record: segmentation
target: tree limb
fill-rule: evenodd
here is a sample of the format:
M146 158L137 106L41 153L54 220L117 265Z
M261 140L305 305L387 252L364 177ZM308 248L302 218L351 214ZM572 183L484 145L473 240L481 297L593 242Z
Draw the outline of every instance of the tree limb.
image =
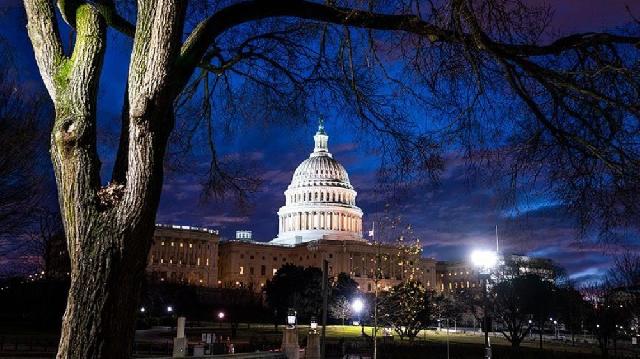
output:
M285 0L274 2L254 0L231 5L215 13L197 25L185 42L182 48L180 61L183 68L180 83L184 83L193 71L211 43L223 32L242 23L273 17L292 17L378 30L390 30L403 31L427 37L432 41L440 41L452 43L474 44L476 39L470 34L451 31L431 24L414 15L396 15L373 13L369 11L338 7L297 0ZM535 45L505 44L486 39L495 47L514 56L533 56L556 55L572 48L614 43L639 46L640 38L602 33L583 33L561 38L548 45Z
M28 32L32 43L36 59L42 78L51 98L55 101L56 97L56 90L54 84L54 79L59 66L61 65L65 58L58 30L57 23L53 7L50 1L46 0L24 0L24 4L26 11L28 20L27 25Z

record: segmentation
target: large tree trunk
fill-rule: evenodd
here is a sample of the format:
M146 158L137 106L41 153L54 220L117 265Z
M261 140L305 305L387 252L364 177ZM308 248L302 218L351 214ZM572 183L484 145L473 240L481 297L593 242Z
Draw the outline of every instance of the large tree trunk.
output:
M80 2L58 2L63 19L76 30L76 39L71 57L64 54L58 32L53 7L49 0L24 0L28 21L28 29L42 78L54 103L56 115L51 137L51 154L56 180L59 200L71 265L71 282L58 351L57 358L130 358L134 335L137 305L149 249L151 244L163 178L163 160L168 139L174 123L172 106L177 90L171 87L170 72L179 51L184 6L171 0L157 2L139 1L136 34L132 54L120 145L112 182L102 187L96 140L96 106L98 85L106 43L106 23L96 7Z
M67 238L70 247L71 267L71 283L58 352L58 358L128 358L131 350L134 334L139 294L154 230L155 215L159 202L162 180L162 159L169 131L156 132L146 128L153 120L138 121L138 129L130 134L130 142L137 142L134 147L138 149L136 161L132 161L128 170L142 174L151 181L146 187L146 191L123 199L122 188L117 185L111 185L100 189L95 203L78 203L72 200L78 181L70 187L65 175L72 168L79 168L83 160L77 156L61 155L65 145L53 139L53 163L59 178L58 184ZM129 202L125 209L120 206L123 201Z
M129 358L134 336L138 300L154 229L155 215L159 202L162 180L162 158L166 144L167 134L155 135L141 127L139 132L131 134L130 141L138 141L139 155L152 157L131 162L134 166L128 170L142 173L153 179L146 192L133 196L134 202L126 206L134 211L125 210L110 201L123 202L118 186L108 186L102 189L103 194L98 196L98 202L94 207L91 203L85 207L66 198L62 199L61 203L70 204L80 210L71 211L63 205L65 228L70 249L71 265L71 283L66 310L64 316L58 358ZM58 185L61 196L68 196L67 181L62 180ZM74 158L66 158L64 166L76 166L81 162ZM56 144L52 152L57 168L59 148ZM62 174L65 170L55 170Z
M128 358L131 349L136 318L136 309L143 274L144 260L133 260L122 255L121 248L117 248L109 244L114 240L121 242L133 239L129 235L115 234L107 226L101 230L97 230L86 238L87 242L92 242L91 251L102 254L91 261L76 261L72 262L71 282L58 351L58 358ZM139 232L150 232L153 226L140 225ZM139 240L146 241L151 234L145 233Z

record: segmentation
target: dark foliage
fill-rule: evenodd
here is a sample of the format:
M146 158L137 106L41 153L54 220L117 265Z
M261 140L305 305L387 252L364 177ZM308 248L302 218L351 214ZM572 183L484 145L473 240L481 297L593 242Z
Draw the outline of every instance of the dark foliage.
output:
M322 297L321 293L322 287L322 273L320 269L313 267L304 268L290 264L286 264L279 269L271 280L269 280L265 286L266 302L278 323L285 323L286 316L289 308L292 308L297 311L298 321L302 323L309 321L311 316L318 316L321 312Z

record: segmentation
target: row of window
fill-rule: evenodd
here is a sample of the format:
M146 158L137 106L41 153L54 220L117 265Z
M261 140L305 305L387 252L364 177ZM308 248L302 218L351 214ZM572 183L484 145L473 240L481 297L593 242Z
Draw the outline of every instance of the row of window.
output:
M253 260L255 258L254 255L250 255L248 259ZM244 259L245 257L245 255L241 253L240 255L240 259ZM274 262L278 261L278 257L274 256L273 259ZM286 262L286 257L281 257L282 262ZM314 252L313 257L315 260L317 257L317 256ZM310 255L307 255L306 258L308 260L311 258ZM333 254L329 254L329 258L333 258ZM302 255L301 257L300 255L299 260L302 261L303 259ZM262 260L266 260L265 256L262 256Z
M176 243L173 241L167 243L167 245L172 247L176 246ZM182 242L178 242L178 247L182 248L186 245ZM205 246L201 244L197 244L196 247L198 249L203 249L204 247ZM194 244L190 242L188 243L188 248L191 249L195 246L192 245ZM165 242L164 240L160 242L161 246L165 246ZM210 245L208 243L205 248L210 249Z
M292 194L287 196L287 203L295 203L311 201L330 202L340 203L352 205L355 205L355 195L351 193L346 193L327 191L317 191L313 192L308 192L298 193Z
M171 264L182 265L184 260L180 259L176 260L172 257L165 259L161 257L159 259L154 256L156 255L152 255L151 258L151 263L154 264ZM198 257L194 259L196 260L188 261L184 261L184 264L191 265L199 266L201 265L201 261L200 257ZM205 262L204 266L209 266L209 258L206 258L204 262Z
M266 267L265 265L261 265L260 270L260 275L265 276L266 274ZM239 275L244 275L244 266L240 266L239 269ZM254 267L249 267L249 275L253 275L255 274ZM276 273L278 269L277 268L273 268L272 271L272 275L273 277Z
M450 272L449 271L448 276L466 275L475 274L475 272L474 271L468 272L470 271L462 271L458 272ZM441 277L445 277L443 276L446 274L442 273L440 275Z
M448 286L450 290L455 289L474 288L476 287L476 283L477 282L472 282L466 281L466 285L465 287L465 282L460 281L462 282L450 282L449 281ZM479 287L480 285L480 283L477 284Z

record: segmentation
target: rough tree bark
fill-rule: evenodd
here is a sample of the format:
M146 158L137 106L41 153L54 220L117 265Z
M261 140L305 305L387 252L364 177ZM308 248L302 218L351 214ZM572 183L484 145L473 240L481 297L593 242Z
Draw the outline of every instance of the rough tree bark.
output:
M71 282L58 351L57 358L128 358L132 345L136 307L154 227L155 215L159 201L163 175L163 159L168 137L173 125L171 89L168 85L168 73L178 54L184 7L174 1L140 2L128 84L128 99L127 128L123 128L122 135L128 138L119 151L127 157L114 170L114 178L123 178L125 182L112 182L105 186L100 185L100 166L96 146L96 94L105 48L106 23L101 14L91 5L71 2L58 4L63 17L77 32L73 53L68 57L64 55L57 29L53 6L47 0L24 1L28 19L28 29L42 78L55 106L55 121L51 137L51 155L57 182L59 200L71 262Z
M495 42L485 36L480 38L437 27L413 15L387 15L298 0L262 1L243 1L219 10L196 26L183 45L181 41L187 0L138 0L135 25L118 15L113 0L99 0L88 2L77 0L58 1L57 5L64 21L77 32L72 54L66 56L60 39L54 7L51 0L24 0L28 23L28 30L41 76L55 107L55 121L51 136L51 155L56 177L59 200L71 263L71 283L57 358L128 358L131 353L138 296L152 237L163 178L163 160L169 135L173 127L173 103L218 35L236 25L269 17L295 17L365 28L409 32L437 41L466 45L472 43L491 49L494 55L514 59L558 54L588 44L636 44L640 39L606 34L586 34L567 37L545 46L510 44ZM122 122L121 137L111 182L102 187L96 140L96 108L98 83L105 51L107 26L111 26L126 35L134 38Z

